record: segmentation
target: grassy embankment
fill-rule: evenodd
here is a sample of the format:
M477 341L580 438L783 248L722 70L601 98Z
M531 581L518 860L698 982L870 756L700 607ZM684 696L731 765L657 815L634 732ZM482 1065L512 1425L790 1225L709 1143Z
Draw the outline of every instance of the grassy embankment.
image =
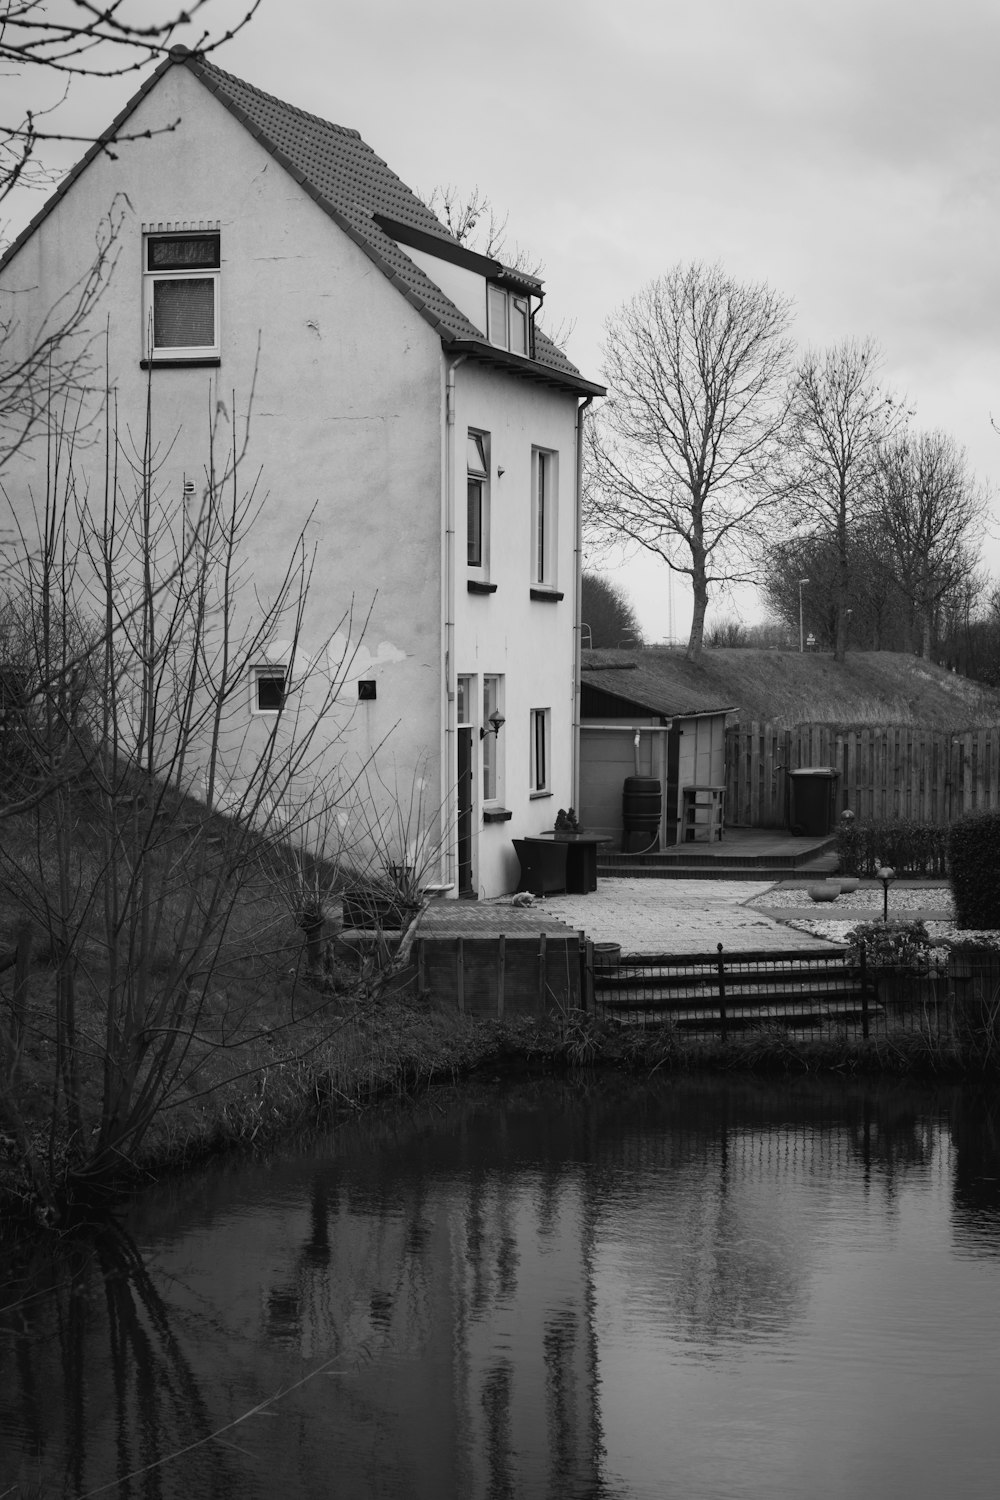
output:
M698 665L687 662L679 649L653 648L640 654L601 652L602 660L656 657L662 682L676 684L680 702L686 690L735 707L741 720L792 725L802 723L850 725L912 725L927 729L959 730L995 726L1000 720L1000 693L913 656L887 652L849 652L843 664L824 653L729 648L706 651Z

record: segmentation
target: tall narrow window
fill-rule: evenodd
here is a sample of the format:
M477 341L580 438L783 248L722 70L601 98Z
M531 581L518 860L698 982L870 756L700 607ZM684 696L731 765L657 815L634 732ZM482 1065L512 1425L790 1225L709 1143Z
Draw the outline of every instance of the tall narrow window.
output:
M467 561L469 567L484 568L488 561L489 492L488 461L489 434L469 430L467 445Z
M533 485L532 508L533 531L532 544L532 582L554 588L556 582L556 541L557 507L556 485L557 479L557 454L536 449L533 455Z
M482 740L483 752L483 801L502 801L502 748L499 735L493 731L490 725L490 716L496 712L503 713L503 676L485 674L483 680L483 705L482 728L486 731Z
M220 237L218 233L147 235L145 240L144 291L144 352L153 360L214 357L219 353L219 303Z
M535 794L550 791L550 710L546 708L531 710L531 792Z

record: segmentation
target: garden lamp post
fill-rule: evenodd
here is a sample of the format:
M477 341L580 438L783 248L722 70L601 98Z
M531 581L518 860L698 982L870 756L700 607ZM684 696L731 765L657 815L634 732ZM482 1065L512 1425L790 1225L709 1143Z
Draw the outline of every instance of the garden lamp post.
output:
M891 867L885 866L880 866L876 872L876 878L880 880L883 886L883 920L887 925L888 915L888 891L890 883L895 879L895 872Z
M799 580L799 617L800 655L804 652L803 611L803 596L802 591L804 586L811 582L807 577Z

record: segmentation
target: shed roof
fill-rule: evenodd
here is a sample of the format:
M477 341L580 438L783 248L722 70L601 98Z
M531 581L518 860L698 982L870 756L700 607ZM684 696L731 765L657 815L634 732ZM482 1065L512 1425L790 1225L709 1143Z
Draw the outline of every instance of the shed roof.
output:
M709 682L701 683L689 680L701 670L687 662L681 652L655 649L631 651L616 649L595 649L581 652L581 686L641 707L667 718L736 712L736 705L724 702Z
M378 267L434 329L451 350L581 394L603 394L604 387L584 379L574 364L540 329L535 329L533 357L527 358L493 346L396 241L401 239L461 264L476 262L483 274L540 293L541 282L467 250L354 130L336 125L266 93L179 45L161 63L0 259L1 269L30 237L97 154L122 133L129 117L170 66L184 66L224 105Z

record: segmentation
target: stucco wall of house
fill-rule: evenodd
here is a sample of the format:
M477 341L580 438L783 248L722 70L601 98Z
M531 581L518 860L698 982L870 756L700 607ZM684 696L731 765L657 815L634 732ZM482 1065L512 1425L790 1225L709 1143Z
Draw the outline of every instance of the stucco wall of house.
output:
M475 736L476 815L474 819L473 877L479 893L491 895L515 889L520 871L511 839L552 829L558 809L572 802L574 676L573 645L576 527L576 397L467 360L456 370L455 441L455 673L474 676L476 723L483 724L483 674L502 674L505 724L500 733L501 781L499 803L513 813L509 822L483 822L481 741ZM532 600L532 451L537 447L558 455L557 532L554 590L564 597ZM466 548L466 444L469 428L490 434L489 567L469 569ZM551 709L549 790L542 797L531 794L531 709ZM471 594L466 587L470 578L497 585L493 594ZM454 745L447 754L454 764Z
M91 324L107 341L121 437L141 444L147 377L141 369L143 224L181 225L219 222L221 230L221 368L152 369L150 382L157 488L169 516L178 514L184 477L204 478L210 426L221 457L246 441L239 483L268 496L253 526L245 603L276 588L299 536L315 559L300 640L303 660L345 662L341 708L323 727L332 744L325 762L355 769L378 744L377 773L407 796L416 774L434 788L440 785L442 621L440 529L442 472L441 340L355 244L183 66L175 66L140 104L127 131L167 131L95 159L5 269L2 286L14 292L21 340L32 337L32 324L87 272L98 222L109 213L118 221L113 272ZM22 520L44 485L44 442L40 433L2 476ZM77 463L100 491L100 443L78 444ZM247 721L234 723L234 738L259 736L247 690ZM357 704L358 678L376 681L376 701ZM279 631L270 655L288 649Z

